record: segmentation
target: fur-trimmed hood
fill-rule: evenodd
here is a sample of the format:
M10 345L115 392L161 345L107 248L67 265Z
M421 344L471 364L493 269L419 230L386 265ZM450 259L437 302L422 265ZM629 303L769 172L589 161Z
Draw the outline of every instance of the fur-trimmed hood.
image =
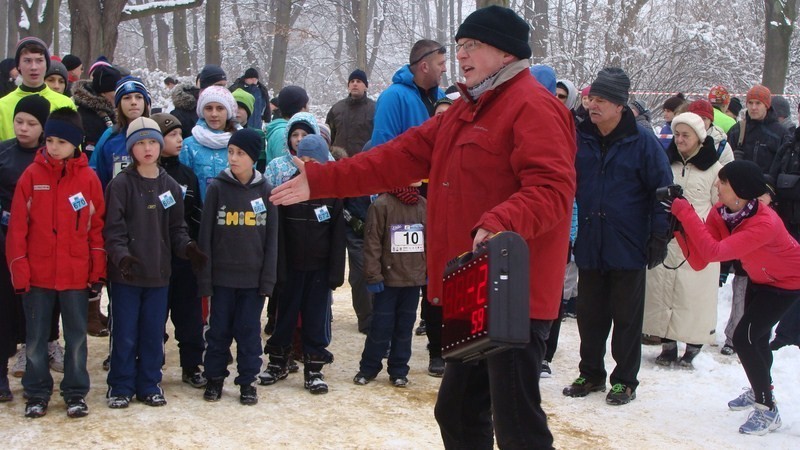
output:
M92 89L91 80L80 80L72 84L72 98L76 106L80 107L82 106L97 112L104 112L113 118L115 113L113 104L101 95L96 95Z
M198 90L195 86L189 83L181 83L174 87L171 93L173 104L176 109L189 110L194 111L197 105L197 99L192 91Z

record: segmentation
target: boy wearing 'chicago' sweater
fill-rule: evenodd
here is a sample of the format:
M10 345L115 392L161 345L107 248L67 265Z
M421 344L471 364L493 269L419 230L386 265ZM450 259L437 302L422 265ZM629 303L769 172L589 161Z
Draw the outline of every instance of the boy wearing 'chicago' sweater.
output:
M252 168L265 145L262 137L253 129L242 129L233 133L228 144L228 168L221 171L210 183L207 189L199 236L200 247L209 257L209 262L198 276L199 295L212 296L204 366L207 383L203 399L214 402L220 399L224 380L229 374L227 360L232 340L236 338L238 375L234 381L240 388L240 402L245 405L256 405L258 398L254 383L261 367L260 319L266 296L271 296L276 281L277 249L277 209L268 199L272 188L261 173Z

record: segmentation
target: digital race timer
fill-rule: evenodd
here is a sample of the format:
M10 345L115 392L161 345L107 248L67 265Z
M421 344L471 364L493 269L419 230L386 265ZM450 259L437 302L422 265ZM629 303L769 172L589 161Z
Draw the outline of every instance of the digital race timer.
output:
M512 232L501 232L481 244L476 251L464 254L450 261L446 266L443 283L443 295L441 304L443 308L442 345L443 357L448 360L467 361L483 358L511 347L521 347L527 344L530 338L529 297L529 255L526 243L522 237Z

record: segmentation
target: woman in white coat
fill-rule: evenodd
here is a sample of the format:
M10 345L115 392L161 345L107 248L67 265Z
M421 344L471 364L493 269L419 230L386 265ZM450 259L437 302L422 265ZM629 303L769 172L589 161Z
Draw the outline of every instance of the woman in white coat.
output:
M712 263L702 270L694 271L686 261L677 243L673 238L668 247L668 255L663 265L648 271L647 278L643 333L662 337L662 352L656 359L657 364L667 366L676 363L685 368L691 368L694 357L700 352L702 345L715 342L715 333L719 270L719 263ZM672 121L673 141L666 151L670 160L675 183L682 186L685 198L690 202L701 219L705 218L718 199L718 192L715 185L718 171L722 168L713 138L707 134L703 119L695 113L687 112L675 116ZM679 361L677 341L686 342L686 351Z

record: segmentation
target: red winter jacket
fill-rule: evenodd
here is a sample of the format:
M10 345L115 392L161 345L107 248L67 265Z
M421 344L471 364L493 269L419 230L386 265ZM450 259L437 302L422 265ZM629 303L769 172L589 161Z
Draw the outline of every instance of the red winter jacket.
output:
M680 221L685 231L685 236L676 231L675 235L679 244L690 265L696 270L701 270L710 262L740 260L744 269L753 283L767 285L789 290L800 290L800 246L788 232L779 216L769 207L759 203L756 214L743 220L730 233L718 210L723 205L719 202L709 213L704 225L689 203L683 199L676 199L672 207L672 212Z
M562 292L576 179L574 164L576 149L574 125L570 112L531 76L526 61L517 61L503 69L492 87L474 103L464 94L445 114L434 117L383 145L336 163L305 165L312 197L349 197L387 191L429 177L427 216L427 256L429 280L428 297L433 300L442 296L442 278L446 262L464 252L472 250L474 232L480 227L492 232L514 231L526 239L530 252L530 318L549 320L557 318Z
M31 286L57 290L86 289L89 283L95 283L105 279L106 269L106 256L102 234L105 205L101 185L94 171L89 167L85 154L67 160L57 161L49 157L44 148L38 151L33 163L23 173L18 182L12 203L6 246L7 259L14 288L19 292L27 292ZM79 201L81 196L86 204Z

